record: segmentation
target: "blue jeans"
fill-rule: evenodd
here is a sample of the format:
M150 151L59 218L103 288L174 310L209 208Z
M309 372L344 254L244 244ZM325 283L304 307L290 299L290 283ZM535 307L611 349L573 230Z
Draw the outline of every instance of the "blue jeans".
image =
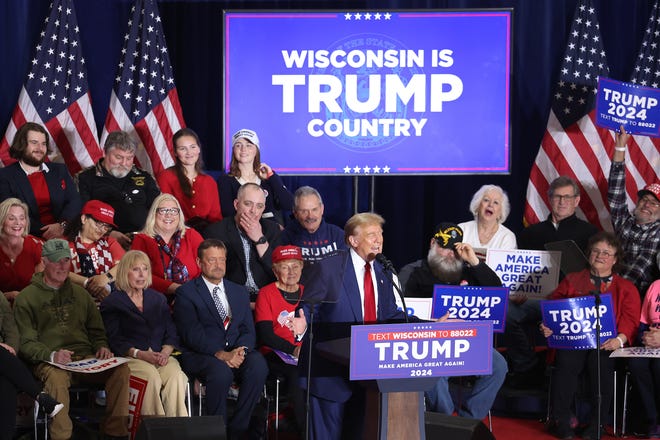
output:
M487 376L479 376L472 388L466 388L462 395L461 404L457 409L458 415L462 417L467 417L480 420L486 417L506 376L507 370L507 363L501 354L493 349L492 356L492 374ZM448 377L442 377L431 390L425 392L429 411L452 415L456 406L449 391Z

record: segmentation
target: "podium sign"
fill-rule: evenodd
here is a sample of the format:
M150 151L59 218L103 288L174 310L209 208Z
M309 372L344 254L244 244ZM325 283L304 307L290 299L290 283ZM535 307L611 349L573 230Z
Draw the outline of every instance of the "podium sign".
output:
M366 325L352 326L351 334L350 380L403 379L449 376L487 375L492 373L492 341L493 327L491 322L445 322L441 323L425 323Z

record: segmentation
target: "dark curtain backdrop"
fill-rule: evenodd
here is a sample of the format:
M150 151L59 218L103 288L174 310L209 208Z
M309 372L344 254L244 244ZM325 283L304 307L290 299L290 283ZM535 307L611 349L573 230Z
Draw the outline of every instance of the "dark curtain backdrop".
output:
M462 175L456 176L376 177L373 189L375 211L385 216L385 253L399 266L421 257L427 248L433 226L440 221L463 221L471 219L468 206L473 193L484 183L501 185L510 195L512 210L506 225L516 232L520 229L528 175L545 129L554 84L577 0L462 0L262 1L158 1L186 124L200 133L204 146L204 158L209 170L221 170L222 108L222 9L363 9L367 10L406 9L514 8L511 94L512 164L511 174L506 176ZM101 132L130 7L132 0L75 0L75 4L87 65L96 121ZM36 42L49 6L49 0L5 0L0 2L0 131L4 132L26 75ZM653 4L652 0L594 0L612 77L623 81L629 78ZM326 219L341 226L353 212L354 196L354 180L350 177L300 177L284 178L290 190L306 183L317 187L325 198ZM358 178L358 204L361 211L368 210L371 191L371 178ZM259 68L259 54L245 54L254 58L254 68ZM261 155L267 162L269 153L265 148ZM254 96L255 105L259 105L259 96Z

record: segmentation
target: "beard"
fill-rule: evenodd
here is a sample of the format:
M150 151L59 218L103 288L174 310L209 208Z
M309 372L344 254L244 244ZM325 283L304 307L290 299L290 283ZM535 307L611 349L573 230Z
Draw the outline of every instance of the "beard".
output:
M30 166L36 167L40 166L44 163L46 156L45 154L41 159L38 159L32 154L27 151L24 151L21 160L23 162Z
M108 170L109 173L116 178L122 178L126 176L130 171L131 170L121 166L117 166L112 168Z
M433 249L430 249L427 256L427 261L432 275L438 279L444 284L450 284L455 285L460 282L463 272L463 263L461 260L451 256L447 257L435 253Z

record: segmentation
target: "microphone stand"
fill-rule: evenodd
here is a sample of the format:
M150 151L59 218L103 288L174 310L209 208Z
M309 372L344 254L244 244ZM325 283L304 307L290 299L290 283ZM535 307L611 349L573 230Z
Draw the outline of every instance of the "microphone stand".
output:
M600 290L602 279L599 277L594 279L596 288L594 292L596 311L596 357L597 393L596 417L597 426L596 439L601 440L601 406L602 402L601 379L601 335L600 337L601 327L600 313L601 297Z
M307 378L306 403L306 414L305 439L308 440L311 438L310 413L310 401L311 379L312 350L313 348L313 330L314 312L315 306L313 303L310 309L310 322L308 326L309 335L308 338L308 355L307 370L306 374Z
M386 258L383 254L377 254L375 259L383 266L385 273L389 272L389 279L397 292L401 300L403 308L405 322L408 323L409 321L408 317L408 313L404 295L397 282L394 281L394 275L397 275L398 280L398 275L395 270L391 261Z

